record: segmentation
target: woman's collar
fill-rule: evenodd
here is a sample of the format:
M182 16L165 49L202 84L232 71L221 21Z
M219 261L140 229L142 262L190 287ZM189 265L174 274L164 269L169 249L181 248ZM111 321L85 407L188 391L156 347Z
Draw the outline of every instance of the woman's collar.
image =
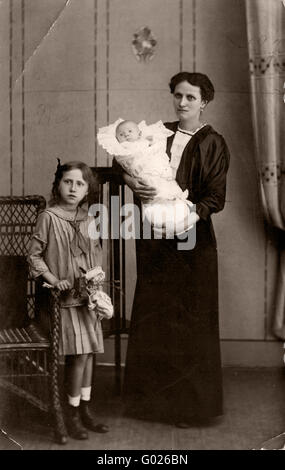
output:
M186 135L192 136L196 134L198 132L203 128L209 124L206 123L201 123L200 126L199 126L191 131L186 130L180 127L178 123L177 131L183 134L188 134Z

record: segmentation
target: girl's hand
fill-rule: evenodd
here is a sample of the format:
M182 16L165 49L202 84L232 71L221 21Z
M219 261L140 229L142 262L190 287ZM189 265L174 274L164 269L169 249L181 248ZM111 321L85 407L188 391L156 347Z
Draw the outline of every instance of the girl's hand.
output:
M63 291L71 289L71 285L68 280L61 280L57 281L54 285L54 287L56 287L59 291Z
M126 173L124 173L124 179L126 183L139 198L144 202L154 198L157 194L157 190L153 187L146 185L143 181L138 178L134 178L129 175Z

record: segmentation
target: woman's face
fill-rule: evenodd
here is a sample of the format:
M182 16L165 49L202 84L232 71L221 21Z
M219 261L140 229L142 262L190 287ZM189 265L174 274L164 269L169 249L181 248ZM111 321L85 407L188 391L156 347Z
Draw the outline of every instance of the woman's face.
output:
M175 111L180 122L187 121L191 122L199 120L200 115L201 111L206 105L206 103L201 97L200 87L192 85L187 81L184 81L176 85L173 95L173 99Z

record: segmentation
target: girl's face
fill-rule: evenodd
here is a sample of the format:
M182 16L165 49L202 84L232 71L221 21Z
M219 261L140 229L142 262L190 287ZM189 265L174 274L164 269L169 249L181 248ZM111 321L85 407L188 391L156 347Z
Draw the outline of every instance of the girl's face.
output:
M184 122L188 121L191 122L199 120L201 111L206 105L206 103L201 97L200 87L192 85L187 81L183 81L176 86L174 91L173 98L174 108L177 115L179 121Z
M80 202L84 199L88 192L88 184L83 178L81 169L72 169L64 173L58 187L58 191L60 196L60 202L66 206L71 209L77 207Z

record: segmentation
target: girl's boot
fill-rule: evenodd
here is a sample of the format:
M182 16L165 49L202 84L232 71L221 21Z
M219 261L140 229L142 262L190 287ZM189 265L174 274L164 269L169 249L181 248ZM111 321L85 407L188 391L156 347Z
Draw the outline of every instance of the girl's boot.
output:
M95 419L92 415L89 408L89 401L81 400L80 405L80 414L82 422L86 428L98 433L105 433L109 431L109 429L107 425L100 423L96 423Z
M88 434L87 430L83 427L80 417L79 409L78 405L77 407L70 405L68 405L67 427L67 428L69 435L75 439L82 440L88 439Z

